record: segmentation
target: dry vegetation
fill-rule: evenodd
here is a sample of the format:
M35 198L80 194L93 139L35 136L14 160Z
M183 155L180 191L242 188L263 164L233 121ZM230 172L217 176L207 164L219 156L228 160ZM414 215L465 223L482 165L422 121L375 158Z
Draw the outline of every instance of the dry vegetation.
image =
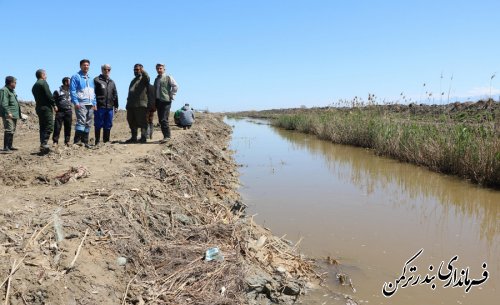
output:
M173 129L173 140L166 145L148 144L126 145L115 143L89 149L77 146L56 149L44 157L37 154L37 124L32 115L29 122L20 125L14 144L21 149L10 155L1 155L0 188L2 195L0 219L0 277L2 293L0 300L6 304L257 304L264 300L276 303L292 303L305 293L306 283L321 280L314 270L314 263L301 256L296 246L255 224L251 217L245 216L238 192L238 173L230 152L226 148L232 131L215 114L199 115L195 127L186 131ZM126 140L128 134L123 113L119 113L113 128L112 139ZM204 260L205 250L217 246L224 258L212 261ZM23 111L33 115L32 108L23 104Z
M323 139L337 143L372 148L378 154L392 157L399 160L425 166L435 171L456 175L480 184L496 188L500 187L500 105L491 100L474 103L455 103L441 106L412 104L408 105L366 105L357 101L350 103L351 107L330 107L306 109L280 109L256 112L242 112L235 115L265 118L272 119L274 125L291 130L314 134Z

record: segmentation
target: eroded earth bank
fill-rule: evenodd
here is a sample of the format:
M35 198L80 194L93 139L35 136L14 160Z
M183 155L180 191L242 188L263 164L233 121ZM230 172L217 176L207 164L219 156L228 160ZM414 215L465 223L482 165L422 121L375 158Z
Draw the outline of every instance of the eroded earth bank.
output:
M191 130L172 129L172 140L166 145L159 145L160 131L156 131L153 139L146 144L123 144L129 135L124 112L118 113L111 135L114 142L90 149L74 145L70 147L56 147L47 155L38 155L38 123L32 107L24 104L22 110L29 115L28 121L20 123L13 143L19 150L11 154L0 154L0 259L1 303L8 297L10 304L248 304L293 303L319 280L313 262L301 256L296 246L255 224L250 215L245 215L237 189L239 184L237 167L228 148L232 129L217 114L200 114ZM206 250L217 247L219 255L206 257Z

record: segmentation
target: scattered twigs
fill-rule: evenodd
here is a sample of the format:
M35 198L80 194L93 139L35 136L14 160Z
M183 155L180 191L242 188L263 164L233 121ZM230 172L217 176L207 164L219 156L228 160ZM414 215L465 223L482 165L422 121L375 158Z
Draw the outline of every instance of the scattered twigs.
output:
M254 217L258 215L256 212L255 214L251 215L250 220L250 228L251 232L253 232L254 222Z
M292 250L293 251L297 251L298 247L302 241L303 239L303 237L300 237L300 238L293 247Z
M76 200L80 198L79 197L76 197L72 198L68 200L64 201L61 204L65 207L69 207L67 206L73 205Z
M5 299L5 305L8 305L9 303L9 296L11 284L11 278L14 272L15 272L16 260L14 260L13 265L12 265L10 273L7 279L7 287Z
M65 273L69 272L74 266L75 263L79 255L85 240L89 232L89 228L87 228L85 232L84 236L81 241L77 250L74 258L68 267L66 268Z
M134 276L128 283L126 287L126 288L123 299L121 304L124 305L125 305L125 302L127 297L128 291L132 282L134 281L137 276L142 270L141 268L141 270L137 272Z
M317 275L311 267L311 262L306 260L296 252L300 240L294 245L277 237L259 225L254 215L234 214L233 205L238 199L236 170L230 158L224 159L217 145L206 145L216 141L224 141L224 136L206 142L207 134L214 134L209 127L205 132L193 133L183 141L172 138L172 145L165 148L176 153L150 154L137 164L127 163L130 168L120 170L120 181L104 182L97 172L95 187L82 189L67 194L57 205L65 210L64 227L67 234L64 242L55 243L53 235L48 233L47 227L56 222L34 226L30 220L23 233L18 228L8 231L9 244L30 245L30 258L23 262L27 271L23 276L39 277L21 294L17 286L13 274L19 267L19 256L11 269L9 275L0 288L7 284L7 298L11 297L21 304L28 304L30 295L38 288L36 284L44 281L53 276L60 277L73 271L88 260L87 249L106 258L104 263L97 263L91 273L83 267L77 276L66 276L64 282L74 283L79 289L74 293L75 299L85 293L91 303L96 303L103 295L87 279L98 271L107 274L108 270L116 270L116 280L126 285L124 290L114 291L114 303L123 305L130 304L244 304L249 286L258 298L264 289L260 284L247 284L245 280L247 270L268 273L273 282L265 288L278 295L288 283L293 282L299 286ZM202 257L209 248L219 248L221 254L217 260L207 261ZM279 267L286 270L288 276L274 277ZM57 281L52 289L60 289L65 283ZM3 264L8 268L12 261L4 260ZM51 198L44 207L53 206ZM261 246L253 247L262 238ZM20 246L9 250L23 250ZM69 252L70 257L61 256Z
M112 194L108 196L105 200L105 202L109 201L111 199L115 196L116 193L112 193Z
M95 191L97 192L85 193L80 195L81 197L96 196L107 197L112 196L108 193L110 192L102 191Z
M22 299L24 304L27 305L28 305L28 303L25 298L23 294L21 293L20 292L21 299Z
M213 276L220 275L220 273L224 270L226 266L223 263L222 266L213 272L208 274L206 277L209 278ZM206 280L204 285L201 287L201 291L203 291L207 286L208 285L214 281Z
M61 202L61 204L65 207L71 206L72 205L76 203L75 201L81 198L86 198L92 196L99 196L106 197L105 202L109 201L109 200L115 196L115 193L111 194L107 191L103 190L98 190L94 192L82 193L77 196L79 197L74 197L65 201Z
M174 277L180 273L185 271L185 269L179 269L179 270L175 272L171 275L165 279L164 278L164 282L168 282L170 279ZM188 264L187 263L186 267L190 267L191 266L195 263L201 260L203 258L196 258Z
M14 260L14 263L11 269L10 273L4 281L0 284L0 288L3 287L4 284L9 281L12 276L19 268L27 255L26 253L22 259L21 259L17 265L15 264L16 260Z
M0 232L4 234L8 239L15 243L17 242L16 239L15 239L11 236L10 235L10 234L6 232L1 228L0 227Z
M48 227L53 223L54 219L51 219L37 234L32 236L32 237L27 244L26 247L28 247L34 244L44 230ZM35 230L34 234L36 232Z

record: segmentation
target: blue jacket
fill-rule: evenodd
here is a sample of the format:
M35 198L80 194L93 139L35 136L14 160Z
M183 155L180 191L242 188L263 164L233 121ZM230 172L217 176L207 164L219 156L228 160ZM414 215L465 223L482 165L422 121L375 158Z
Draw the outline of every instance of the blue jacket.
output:
M94 81L88 75L86 76L83 75L82 71L80 71L71 77L70 86L71 102L75 105L79 103L85 105L91 105L95 106L96 102L94 86Z

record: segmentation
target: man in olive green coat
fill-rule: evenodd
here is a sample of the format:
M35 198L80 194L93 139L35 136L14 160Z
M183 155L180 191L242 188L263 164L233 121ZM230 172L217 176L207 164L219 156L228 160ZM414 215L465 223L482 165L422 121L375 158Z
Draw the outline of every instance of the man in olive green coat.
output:
M7 76L5 80L5 85L0 91L0 113L2 117L4 129L4 153L9 153L13 150L18 150L13 147L13 140L16 128L17 122L21 115L21 112L17 96L14 90L16 86L17 82L16 78L12 76Z
M36 70L36 76L37 80L32 88L32 92L36 102L36 112L39 118L40 142L40 152L45 153L49 151L48 141L53 130L53 126L54 118L53 111L57 112L57 107L53 96L49 88L49 86L46 80L47 78L46 71L42 69Z
M127 119L131 132L131 138L126 141L126 143L137 143L137 138L138 128L141 128L141 135L140 142L144 144L147 140L147 111L149 99L148 96L148 89L150 85L150 79L148 73L143 68L143 64L136 64L134 67L134 78L130 83L126 106L127 114Z

